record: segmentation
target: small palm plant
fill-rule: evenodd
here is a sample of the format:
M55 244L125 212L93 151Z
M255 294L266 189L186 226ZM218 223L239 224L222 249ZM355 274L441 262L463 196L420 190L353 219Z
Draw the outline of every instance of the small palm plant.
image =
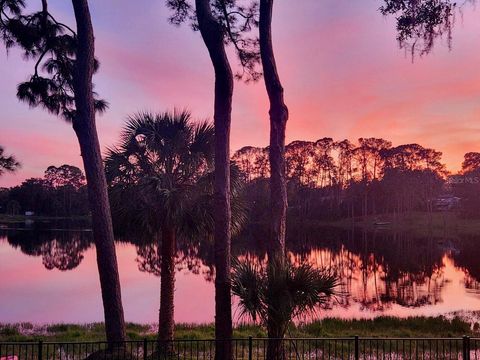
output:
M281 355L281 339L283 339L292 320L307 315L314 315L319 308L325 305L337 294L336 288L339 284L338 276L326 269L317 269L307 263L295 265L286 260L284 264L273 262L265 267L250 260L242 262L238 261L234 263L234 270L232 278L232 293L238 297L239 301L240 316L249 318L269 328L269 332L274 334L273 338L268 341L267 359L279 359Z

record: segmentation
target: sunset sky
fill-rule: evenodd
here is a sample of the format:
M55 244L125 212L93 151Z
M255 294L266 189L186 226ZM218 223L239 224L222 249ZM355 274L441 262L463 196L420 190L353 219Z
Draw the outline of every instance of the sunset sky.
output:
M381 2L372 0L277 0L274 17L274 42L279 70L285 89L286 102L290 109L290 118L287 131L287 142L298 139L313 140L328 136L338 140L365 137L382 137L390 140L396 145L416 142L443 152L443 160L451 171L458 170L465 152L480 150L480 10L469 5L457 16L453 34L453 46L450 52L445 40L439 41L430 55L414 61L399 48L395 38L395 19L382 17L377 10ZM95 79L96 91L111 104L108 112L96 120L103 148L116 142L126 116L141 110L163 111L177 107L190 109L196 118L213 118L213 70L201 37L187 26L175 27L168 23L169 11L162 0L94 0L90 2L96 35L96 53L102 65ZM23 166L19 173L0 177L0 187L14 185L30 177L40 177L49 165L71 164L81 166L78 144L70 125L40 109L32 109L16 100L16 85L27 78L33 68L33 63L26 63L15 50L7 55L3 49L0 53L1 82L0 87L0 144L19 159ZM266 146L268 141L268 104L263 81L248 85L237 82L235 86L232 133L232 152L245 145ZM66 22L73 24L71 1L51 0L52 12ZM231 56L232 64L237 65L235 57Z

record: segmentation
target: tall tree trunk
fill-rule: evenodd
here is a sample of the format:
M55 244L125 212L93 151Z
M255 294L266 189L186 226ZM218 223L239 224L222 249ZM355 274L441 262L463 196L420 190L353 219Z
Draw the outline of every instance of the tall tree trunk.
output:
M231 242L230 170L230 132L233 90L233 74L224 48L224 29L213 17L209 0L195 0L197 16L200 31L209 53L214 68L215 78L214 118L215 134L215 169L214 200L215 232L214 230L215 266L216 271L215 280L215 337L217 341L215 356L215 360L227 360L232 359L232 346L231 342L232 334L231 293L231 256L230 252Z
M265 83L270 103L269 115L270 117L270 138L269 155L271 171L270 183L271 191L271 243L269 256L283 260L285 252L286 219L287 199L285 165L285 139L286 125L288 118L288 109L284 102L283 89L277 70L273 49L271 28L273 4L273 0L260 0L260 20L259 24L260 32L260 49Z
M110 209L107 190L107 186L95 121L95 112L92 88L92 78L94 70L94 34L87 0L72 0L77 26L77 39L78 43L74 84L75 92L75 103L77 112L73 124L79 142L86 175L90 206L92 217L93 234L96 247L97 259L104 311L107 342L111 345L125 340L125 325L121 297L120 284Z
M270 244L268 254L270 270L269 274L273 273L272 267L284 266L285 256L286 219L287 203L287 196L285 166L285 139L286 125L288 118L288 109L284 102L284 91L277 70L273 48L271 26L272 22L273 0L260 0L260 7L259 29L260 35L260 50L265 84L270 104L269 114L270 118L270 139L269 154L271 173L270 181L271 225ZM272 305L268 312L267 329L269 338L278 338L284 336L284 332L279 331L278 324L274 318L275 309L281 308L281 304L287 299L278 298L269 300ZM279 360L281 356L281 341L275 340L269 340L267 347L267 360Z
M173 340L174 336L174 297L175 275L176 238L175 231L166 225L162 230L161 245L161 280L160 303L159 319L158 342L167 342Z

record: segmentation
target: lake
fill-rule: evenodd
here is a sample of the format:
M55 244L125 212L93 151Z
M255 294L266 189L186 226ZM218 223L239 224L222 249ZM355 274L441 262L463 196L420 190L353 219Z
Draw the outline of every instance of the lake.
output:
M360 230L342 230L330 228L310 228L302 231L293 228L288 240L289 256L296 263L307 261L319 267L330 267L341 276L341 296L319 312L318 317L367 318L383 315L402 317L420 315L438 315L460 310L480 310L480 237L466 237L453 239L426 237L415 237L406 233L393 233L385 229L367 233ZM91 231L66 228L57 224L28 224L19 228L0 229L0 323L22 322L43 323L85 323L102 321L103 315L94 248ZM157 246L146 241L121 240L116 245L126 321L141 323L157 323L160 288ZM175 321L187 323L205 323L214 321L214 279L212 244L207 241L179 242L175 296ZM234 255L238 257L254 257L261 261L265 258L264 233L253 230L239 239L234 239Z

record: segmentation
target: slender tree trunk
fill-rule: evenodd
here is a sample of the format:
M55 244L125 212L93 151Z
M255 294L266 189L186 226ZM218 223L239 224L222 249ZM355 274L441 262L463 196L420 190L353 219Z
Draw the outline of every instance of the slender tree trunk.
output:
M214 233L215 265L216 272L215 279L215 337L217 341L215 356L215 360L227 360L232 359L232 347L231 343L232 333L231 290L231 217L230 194L230 132L233 90L233 74L224 48L224 29L213 17L209 0L195 0L197 16L200 31L209 53L214 68L215 78L214 120L215 132L215 168L214 203L215 229Z
M159 344L173 340L174 336L174 298L175 276L176 237L174 229L172 229L167 226L162 229L161 246L161 281L160 300L159 323L158 338Z
M260 7L259 29L260 35L260 48L265 84L270 104L269 114L270 118L270 139L269 154L271 174L270 179L271 225L270 244L268 252L269 266L274 267L283 267L285 262L285 246L287 201L285 151L285 139L286 125L288 118L288 109L284 102L283 88L278 74L273 50L271 26L272 22L273 0L260 0ZM284 336L284 331L278 328L278 324L274 317L275 309L281 308L281 304L287 299L277 298L269 300L272 305L268 312L267 329L269 338L273 338L278 340L269 340L267 347L267 360L276 360L281 358L281 342L277 339ZM273 273L271 267L269 274Z
M90 206L92 217L93 234L96 247L97 259L105 318L106 336L110 345L125 340L125 325L121 297L120 283L114 241L113 230L104 169L95 122L95 116L94 101L92 89L92 78L94 70L94 35L87 0L72 0L77 26L77 37L78 43L74 86L75 90L75 103L77 112L73 124L79 142L86 175Z
M285 253L286 216L287 200L285 164L285 139L286 125L288 118L288 109L284 102L283 89L277 71L273 49L271 28L273 4L273 0L260 0L260 49L265 83L270 103L270 138L269 155L271 171L270 181L271 193L271 243L269 256L274 257L278 257L282 262Z

